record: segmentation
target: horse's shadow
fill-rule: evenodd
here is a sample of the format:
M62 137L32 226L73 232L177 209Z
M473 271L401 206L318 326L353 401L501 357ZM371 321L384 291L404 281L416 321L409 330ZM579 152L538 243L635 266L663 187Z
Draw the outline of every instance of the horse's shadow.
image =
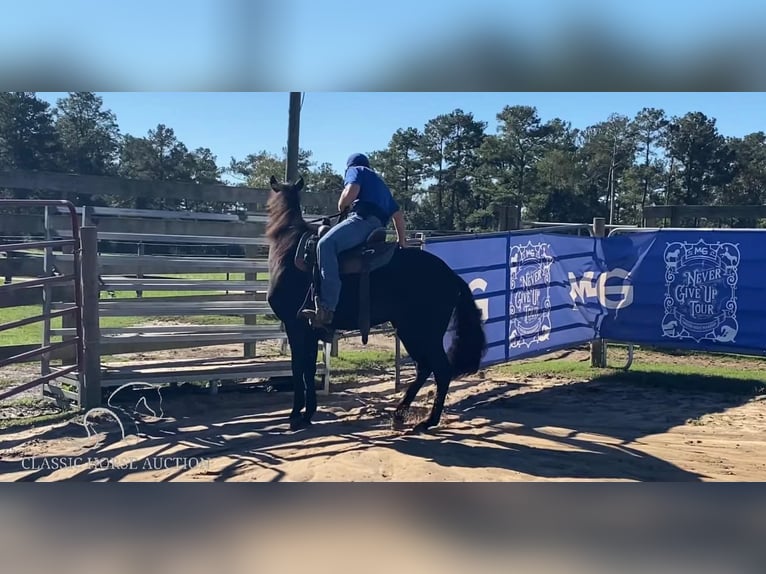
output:
M570 447L569 449L532 446L504 440L503 433L491 430L475 436L471 435L471 445L460 441L467 436L445 431L437 431L432 439L410 436L391 442L390 446L398 452L431 461L448 468L497 468L527 475L521 479L533 480L538 478L582 480L682 481L697 481L701 478L698 474L684 470L669 462L636 450L564 437L553 437L527 429L509 431L511 436L520 434L550 441Z
M391 442L391 447L403 453L432 460L445 467L499 467L535 477L585 479L617 479L651 481L699 481L702 476L636 449L630 444L646 436L667 432L673 428L744 404L765 390L764 383L753 380L738 380L687 375L668 376L657 373L624 372L597 377L588 381L554 385L524 392L524 386L513 382L465 398L449 405L445 412L459 422L445 423L428 438L410 436ZM485 428L475 436L452 431L449 424ZM536 446L528 446L509 439L522 435L535 439ZM550 434L537 430L542 427L556 427L570 432ZM579 437L583 433L604 436L604 442ZM552 449L541 445L540 441L552 442ZM461 440L471 438L470 446Z
M708 376L653 373L627 371L614 374L607 374L585 381L551 385L541 389L511 394L502 386L477 395L472 395L449 406L449 410L462 418L470 418L477 414L496 422L510 422L530 428L549 426L571 429L579 433L603 434L628 444L646 436L667 432L671 429L744 404L766 391L766 384L756 380L739 380Z

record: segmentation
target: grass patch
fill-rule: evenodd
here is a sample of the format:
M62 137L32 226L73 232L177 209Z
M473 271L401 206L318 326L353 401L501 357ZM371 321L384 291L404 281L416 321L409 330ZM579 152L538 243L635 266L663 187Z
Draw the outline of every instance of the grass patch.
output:
M2 346L7 346L31 344L41 344L43 335L43 321L2 332ZM6 323L42 314L42 306L23 306L0 309L0 323ZM138 317L107 317L102 319L101 324L102 328L120 328L134 325L147 319ZM62 318L58 317L51 320L51 329L62 328ZM61 340L61 336L51 337L53 343Z
M15 386L19 384L18 380L5 377L0 377L0 390L1 390Z
M50 400L38 397L26 396L28 397L23 397L3 403L1 408L36 408L38 409L51 408L53 404Z
M557 378L575 381L596 381L678 388L693 391L719 391L751 395L766 393L766 373L763 369L763 361L741 356L730 365L720 365L708 366L703 364L657 361L657 355L652 352L652 362L635 362L628 371L618 368L592 368L589 361L562 359L545 360L540 358L494 366L486 370L488 376L503 376ZM369 350L341 350L338 357L331 360L333 376L356 375L364 373L390 373L394 366L395 354L391 351ZM754 370L743 369L744 363L750 363ZM697 352L696 356L708 357ZM615 362L621 361L615 356Z
M733 366L708 366L691 364L659 363L634 364L629 371L612 368L600 369L591 367L589 362L560 359L545 361L541 360L511 363L490 368L488 372L498 375L507 376L554 377L576 380L585 380L682 388L692 391L713 391L740 392L744 394L761 394L766 392L766 373L761 370L749 371Z
M53 400L44 398L27 396L3 401L0 405L0 430L13 429L58 422L72 418L82 412L76 408L62 410Z
M39 426L47 424L53 424L71 419L82 413L80 410L68 410L54 413L38 415L21 416L13 418L4 418L0 417L0 430L12 430L16 431L35 426Z
M43 323L40 322L2 332L2 345L7 346L31 344L38 344L42 341ZM189 323L195 325L236 325L244 322L242 317L206 315L202 316L176 316L162 317L162 319L170 322ZM39 305L4 308L0 308L0 323L10 322L41 314L43 308ZM133 316L129 317L102 317L101 328L121 328L145 325L154 318L146 316ZM225 291L143 291L143 298L148 300L153 297L175 297L215 295L224 295ZM226 273L196 273L194 274L184 274L162 275L168 278L223 281L227 279ZM103 291L101 296L103 300L136 299L135 291L117 291L113 297ZM262 324L278 324L274 316L258 316L258 322ZM234 281L245 280L245 273L230 273L228 279ZM51 328L57 329L62 327L62 318L56 318L51 321ZM258 280L268 280L268 273L257 273ZM52 342L60 341L61 337L52 337Z
M697 359L704 358L712 361L717 360L724 360L729 363L736 363L741 366L751 367L757 369L763 368L766 357L762 357L750 355L745 355L703 352L684 349L675 349L664 347L655 347L648 345L644 345L634 348L636 357L651 355L653 360L657 360L658 356L668 358L687 358ZM620 343L609 343L608 347L610 354L619 356L615 360L622 361L627 352L627 345Z
M681 375L710 376L722 378L742 380L757 380L766 382L766 372L760 371L748 371L732 366L707 366L691 364L667 363L634 363L628 371L613 368L601 369L591 367L589 362L563 359L545 360L522 362L513 362L492 367L488 370L498 374L507 375L514 374L532 376L540 375L563 376L577 378L591 378L608 373L623 374L630 373L654 373L670 375Z
M395 355L392 351L366 350L340 350L338 357L331 357L331 365L332 373L337 375L365 372L387 372L394 367Z
M193 273L191 274L171 274L167 275L163 274L153 274L152 276L157 275L166 278L191 279L223 281L227 279L227 273ZM228 280L235 281L245 281L245 272L228 273ZM269 279L269 274L265 272L258 272L256 275L258 281L265 281Z

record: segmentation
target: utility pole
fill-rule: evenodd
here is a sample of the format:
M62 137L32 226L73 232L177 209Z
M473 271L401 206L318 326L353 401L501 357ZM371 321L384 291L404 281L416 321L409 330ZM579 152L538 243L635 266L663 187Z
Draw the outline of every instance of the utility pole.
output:
M289 107L288 135L287 142L287 158L286 173L285 177L287 181L294 182L298 177L299 139L300 117L302 92L290 92Z
M298 177L299 137L300 120L301 102L302 96L301 92L290 92L288 118L287 157L285 179L288 182L295 182ZM288 350L288 342L286 337L282 342L281 349L282 355L287 354ZM325 360L328 360L328 346L325 344L324 353ZM284 324L281 324L281 328L284 332Z

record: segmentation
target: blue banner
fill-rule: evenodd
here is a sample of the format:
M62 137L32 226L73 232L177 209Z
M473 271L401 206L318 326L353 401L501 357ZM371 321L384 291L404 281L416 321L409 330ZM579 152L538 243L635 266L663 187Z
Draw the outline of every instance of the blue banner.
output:
M543 354L589 341L596 336L595 325L601 309L597 301L575 306L570 296L569 272L579 275L595 272L598 268L594 256L599 246L598 242L590 238L567 237L553 234L513 235L504 233L467 238L443 239L425 243L424 249L440 257L469 284L483 315L488 344L488 350L483 362L484 366L515 359ZM451 339L449 332L445 337L445 348Z
M638 231L605 238L576 237L551 233L523 234L505 233L433 240L425 244L424 249L438 256L467 281L481 309L489 346L484 366L579 345L600 337L610 340L669 347L757 355L766 354L765 309L761 302L766 300L766 284L761 278L766 250L758 244L766 239L764 232L728 230L714 231Z
M509 273L508 268L508 247L509 237L507 233L496 235L490 235L473 238L426 243L424 249L440 257L468 283L476 299L477 305L482 311L488 346L483 365L494 364L508 360L507 346L508 336L508 310L507 297ZM449 331L445 336L445 348L447 348L452 337Z
M661 231L634 233L607 238L604 243L610 268L629 270L629 276L624 285L630 292L630 302L622 308L609 312L602 323L600 334L605 339L684 349L759 355L766 355L766 305L766 283L764 275L766 233L759 231L722 230L718 231Z
M509 283L508 298L508 359L516 359L549 352L579 344L595 338L594 319L597 314L595 306L575 306L570 296L569 272L584 273L594 270L594 254L598 244L590 238L569 237L552 234L510 236L508 258Z

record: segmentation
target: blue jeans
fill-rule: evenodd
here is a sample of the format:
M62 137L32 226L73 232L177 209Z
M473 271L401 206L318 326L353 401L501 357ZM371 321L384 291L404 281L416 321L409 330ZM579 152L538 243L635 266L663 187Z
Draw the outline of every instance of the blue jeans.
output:
M350 213L348 217L340 223L330 229L319 241L317 247L317 258L321 276L320 303L326 309L334 312L340 296L341 286L338 264L338 255L342 252L361 245L375 228L381 227L382 224L378 218L371 216L364 219L355 213Z

